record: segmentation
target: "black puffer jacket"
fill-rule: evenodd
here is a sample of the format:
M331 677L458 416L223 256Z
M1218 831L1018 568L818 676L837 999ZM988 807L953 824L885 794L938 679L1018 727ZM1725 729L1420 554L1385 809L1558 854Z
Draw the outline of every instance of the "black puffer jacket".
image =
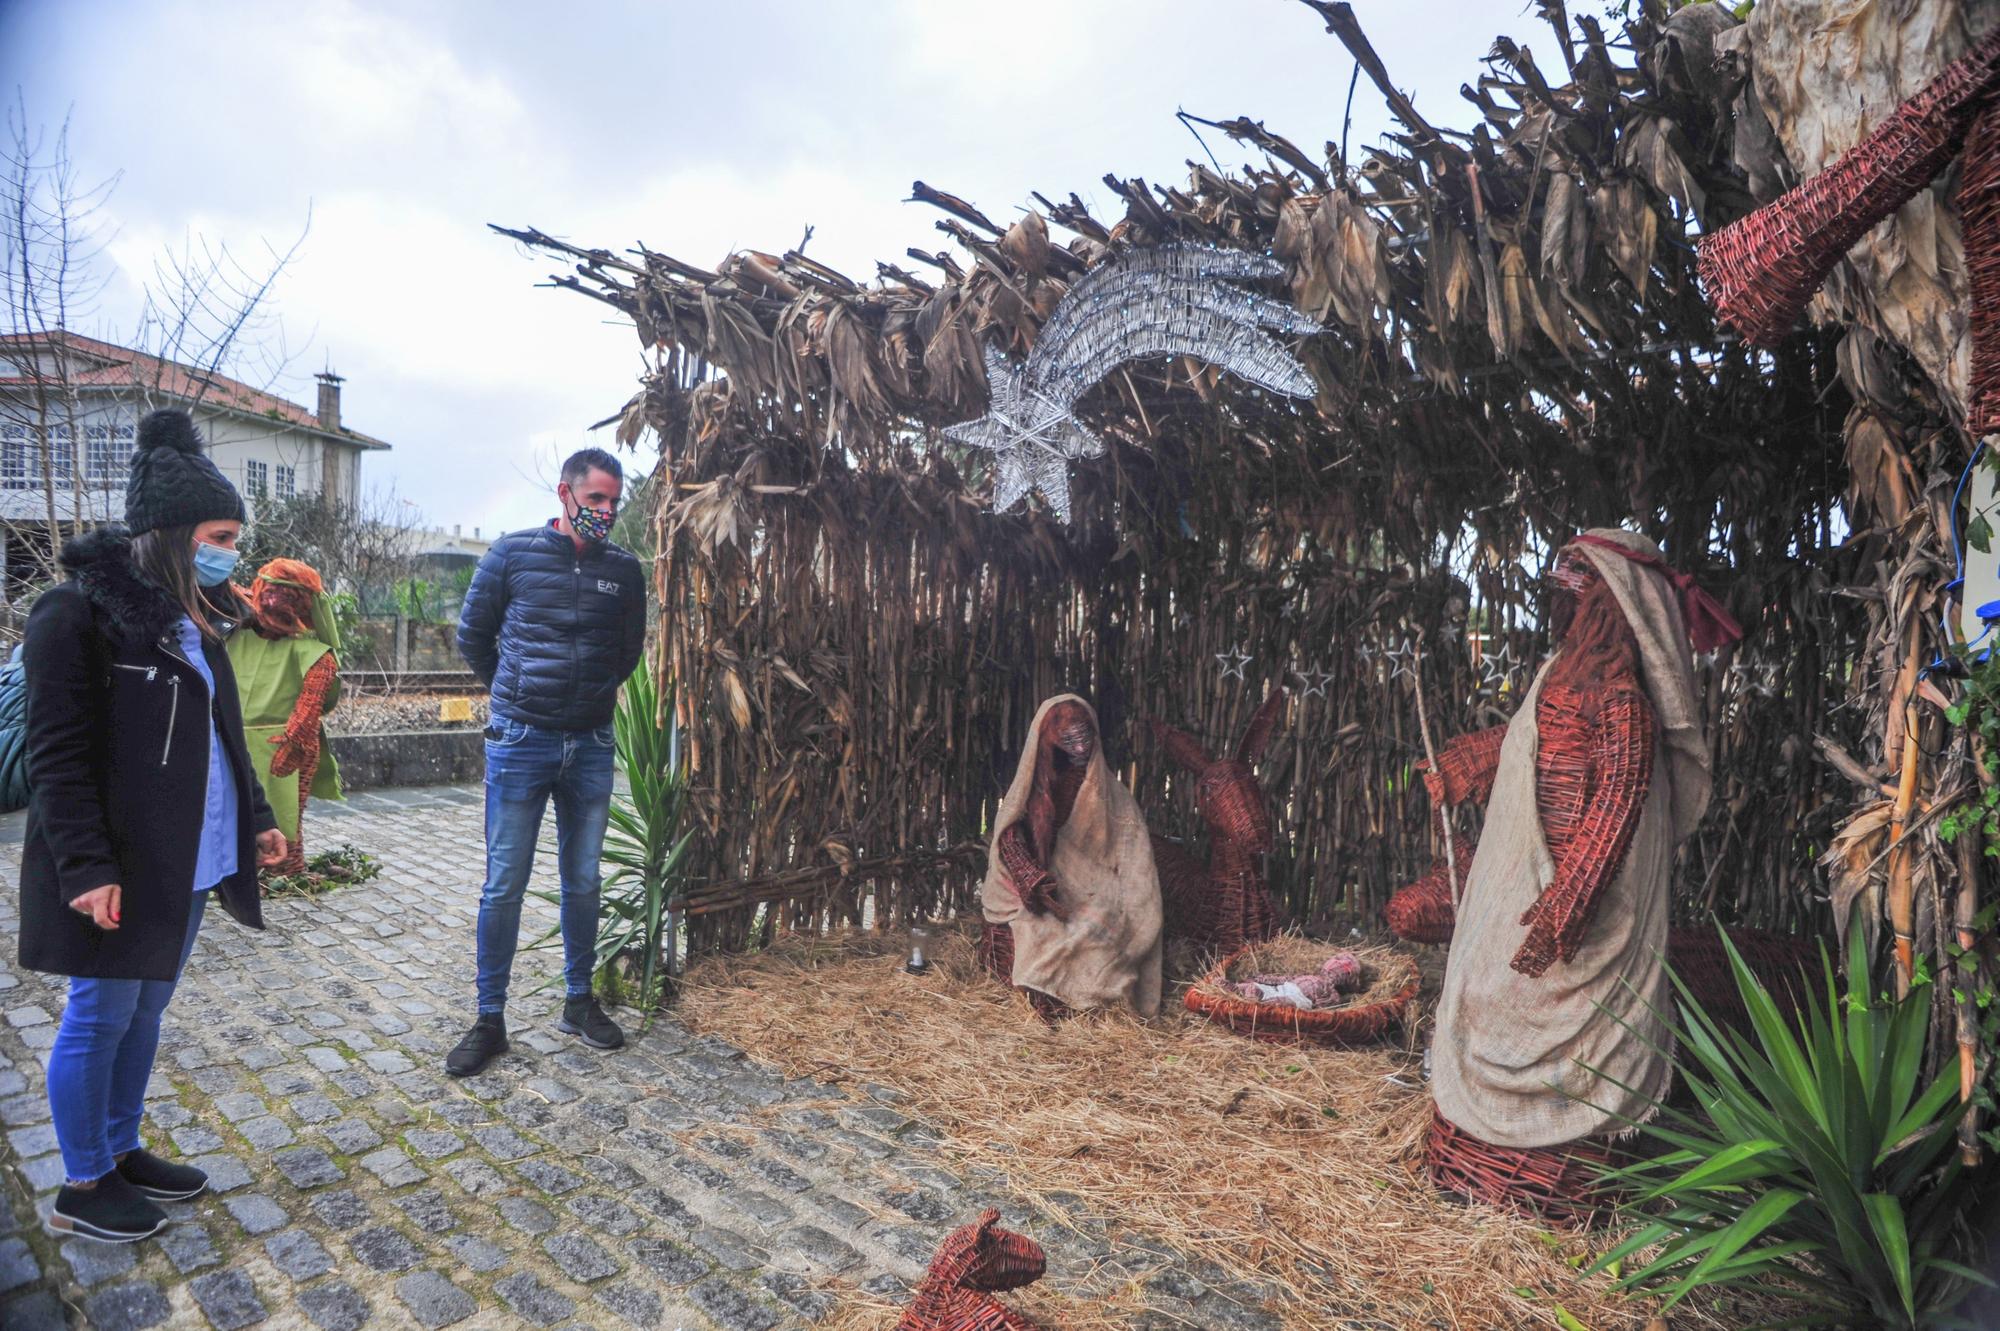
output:
M478 565L463 605L457 637L460 652L473 671L488 684L494 716L544 728L571 731L601 728L612 721L619 686L628 678L644 653L646 598L641 565L633 555L608 541L578 550L571 538L551 526L511 533L497 540Z

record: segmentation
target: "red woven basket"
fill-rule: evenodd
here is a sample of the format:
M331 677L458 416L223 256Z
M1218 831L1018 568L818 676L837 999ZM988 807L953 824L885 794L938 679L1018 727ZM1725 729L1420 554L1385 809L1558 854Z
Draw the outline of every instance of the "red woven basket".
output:
M1184 1001L1187 1009L1254 1039L1276 1043L1310 1042L1331 1045L1349 1045L1373 1042L1402 1022L1422 983L1418 969L1413 960L1389 949L1347 949L1296 938L1281 938L1238 949L1187 990ZM1330 954L1344 950L1358 951L1368 988L1341 1007L1302 1010L1288 1005L1254 1002L1228 992L1226 986L1236 979L1260 972L1289 972L1315 969Z
M1425 1161L1432 1180L1440 1190L1460 1198L1521 1211L1552 1225L1584 1227L1605 1222L1613 1211L1612 1201L1599 1186L1602 1171L1623 1161L1623 1155L1608 1142L1588 1140L1548 1149L1520 1149L1495 1146L1463 1132L1433 1108L1432 1120L1426 1141Z

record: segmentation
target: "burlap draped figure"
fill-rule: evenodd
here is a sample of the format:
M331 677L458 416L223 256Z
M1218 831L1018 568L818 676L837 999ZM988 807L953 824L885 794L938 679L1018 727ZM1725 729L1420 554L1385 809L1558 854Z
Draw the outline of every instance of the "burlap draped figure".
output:
M1578 544L1610 589L1638 643L1642 687L1657 726L1652 773L1636 828L1617 874L1597 902L1574 953L1534 978L1513 965L1530 931L1522 921L1556 876L1537 800L1537 702L1560 653L1539 674L1506 733L1478 850L1464 892L1439 1005L1433 1047L1433 1089L1439 1113L1465 1132L1494 1145L1529 1150L1622 1133L1668 1090L1670 1034L1658 1015L1669 1011L1671 990L1661 957L1667 943L1675 849L1699 824L1711 793L1710 758L1697 704L1687 624L1675 587L1661 573L1610 550ZM1604 529L1589 534L1657 560L1658 547L1635 533Z
M1070 812L1053 835L1053 848L1038 847L1055 879L1063 911L1028 909L1001 861L1001 838L1010 826L1025 819L1035 776L1036 739L1050 710L1066 701L1084 708L1095 728L1095 712L1073 694L1045 700L1037 712L1014 777L996 818L981 899L986 921L1011 928L1013 941L1012 984L1050 996L1071 1009L1126 1007L1146 1019L1158 1015L1162 984L1162 909L1158 878L1146 823L1133 797L1111 772L1099 747L1093 748Z

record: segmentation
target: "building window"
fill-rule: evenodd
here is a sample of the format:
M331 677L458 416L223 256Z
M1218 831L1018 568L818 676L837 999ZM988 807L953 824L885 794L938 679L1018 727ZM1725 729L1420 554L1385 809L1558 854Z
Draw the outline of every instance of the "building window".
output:
M31 488L29 460L31 446L28 429L23 425L10 424L0 427L0 488L20 490Z
M293 466L280 464L276 468L276 494L279 499L286 500L294 498L296 494L296 471Z
M49 478L56 487L69 488L72 484L76 451L74 438L70 425L60 424L48 428L48 462Z
M98 488L115 488L127 479L134 448L134 427L130 425L109 426L95 425L88 428L86 438L85 475L88 485Z
M253 460L245 463L246 488L249 495L260 500L269 496L269 463Z

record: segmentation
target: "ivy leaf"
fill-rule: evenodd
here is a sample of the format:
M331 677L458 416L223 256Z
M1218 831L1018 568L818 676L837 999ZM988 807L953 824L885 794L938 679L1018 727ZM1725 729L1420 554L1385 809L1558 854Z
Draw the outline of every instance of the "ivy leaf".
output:
M1993 533L1991 525L1983 513L1975 516L1967 526L1965 535L1968 546L1981 553L1990 553Z

